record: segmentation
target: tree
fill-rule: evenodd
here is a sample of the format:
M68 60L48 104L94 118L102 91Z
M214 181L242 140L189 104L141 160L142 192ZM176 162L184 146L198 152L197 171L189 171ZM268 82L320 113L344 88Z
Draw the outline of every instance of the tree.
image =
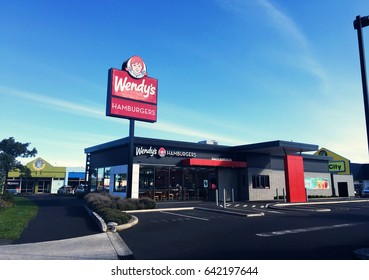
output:
M30 175L30 170L26 166L22 165L20 161L16 159L20 157L25 158L33 157L37 154L37 150L34 148L30 150L29 147L30 143L24 143L16 142L12 136L7 139L3 139L0 143L0 195L4 192L9 172L14 170L18 170L21 174L26 175Z

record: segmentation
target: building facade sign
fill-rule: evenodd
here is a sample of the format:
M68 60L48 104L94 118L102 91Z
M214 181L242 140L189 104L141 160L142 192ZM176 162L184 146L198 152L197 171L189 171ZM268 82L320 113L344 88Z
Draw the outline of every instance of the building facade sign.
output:
M327 179L325 178L305 178L305 188L311 190L320 190L329 189L329 183Z
M346 170L345 163L342 159L342 161L332 161L328 163L329 171L332 172L345 172Z
M149 156L157 156L161 158L168 156L177 157L188 157L193 158L197 156L196 152L188 151L175 150L171 149L167 149L163 147L151 147L153 146L148 147L140 146L141 147L136 147L135 155L138 156L144 155Z
M106 115L115 117L140 120L150 122L157 122L157 95L158 83L157 79L151 78L147 76L146 66L142 59L138 56L134 56L122 65L123 70L119 70L113 68L109 69L106 111Z

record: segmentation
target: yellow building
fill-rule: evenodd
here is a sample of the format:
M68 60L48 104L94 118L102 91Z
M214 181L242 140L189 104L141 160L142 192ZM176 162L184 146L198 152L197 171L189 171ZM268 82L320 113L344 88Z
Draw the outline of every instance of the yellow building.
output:
M350 169L350 162L348 159L341 156L325 148L321 148L313 155L316 155L332 157L333 159L332 161L328 162L329 172L340 175L349 175L351 174Z
M7 189L11 189L19 193L56 193L59 188L65 184L66 172L66 167L55 167L40 157L26 164L26 166L31 170L31 176L27 178L22 178L19 172L15 171L8 173Z

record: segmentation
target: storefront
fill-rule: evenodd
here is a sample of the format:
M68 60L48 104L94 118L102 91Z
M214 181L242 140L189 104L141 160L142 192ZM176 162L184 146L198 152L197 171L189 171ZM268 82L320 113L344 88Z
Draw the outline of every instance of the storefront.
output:
M219 197L221 201L225 192L227 202L232 199L239 200L269 200L283 193L286 188L286 155L293 155L303 160L303 177L308 185L309 195L313 194L325 196L331 196L333 192L331 185L331 177L328 167L329 157L317 155L306 154L306 152L317 151L319 147L315 145L284 141L275 141L237 146L227 146L203 143L194 143L146 138L134 137L134 149L131 197L147 196L159 201L164 200L214 200L216 191L219 190ZM112 193L125 197L127 192L129 137L85 149L86 157L86 176L90 190L108 190Z
M22 177L20 173L16 171L9 172L8 176L7 187L6 187L9 192L18 193L28 194L51 193L56 193L59 188L64 185L65 181L66 173L66 167L57 167L53 166L43 159L39 157L32 161L26 164L26 165L31 171L30 177Z

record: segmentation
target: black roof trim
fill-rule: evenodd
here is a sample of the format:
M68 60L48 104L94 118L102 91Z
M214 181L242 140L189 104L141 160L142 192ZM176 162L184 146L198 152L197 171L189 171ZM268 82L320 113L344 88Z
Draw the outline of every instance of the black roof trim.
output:
M229 151L230 147L229 146L208 144L197 143L191 142L187 142L171 140L159 139L139 137L134 137L135 145L145 145L173 147L185 149L194 149L210 151L217 151L224 152ZM87 148L85 149L85 153L90 153L98 151L105 150L127 145L129 144L129 137L124 138L109 142Z
M237 152L260 153L274 155L279 155L292 154L315 151L319 149L318 145L300 143L296 142L278 140L274 141L243 145L231 147L230 146L207 144L160 139L138 137L134 137L135 145L147 145L171 147L186 149L191 149L222 152ZM129 145L129 137L124 138L113 141L90 147L85 149L85 153L90 153L115 148L121 146Z
M272 141L259 143L242 145L233 147L230 149L235 152L245 152L260 153L264 153L274 155L294 154L298 153L316 151L319 149L319 145L301 143L289 141L278 140Z

